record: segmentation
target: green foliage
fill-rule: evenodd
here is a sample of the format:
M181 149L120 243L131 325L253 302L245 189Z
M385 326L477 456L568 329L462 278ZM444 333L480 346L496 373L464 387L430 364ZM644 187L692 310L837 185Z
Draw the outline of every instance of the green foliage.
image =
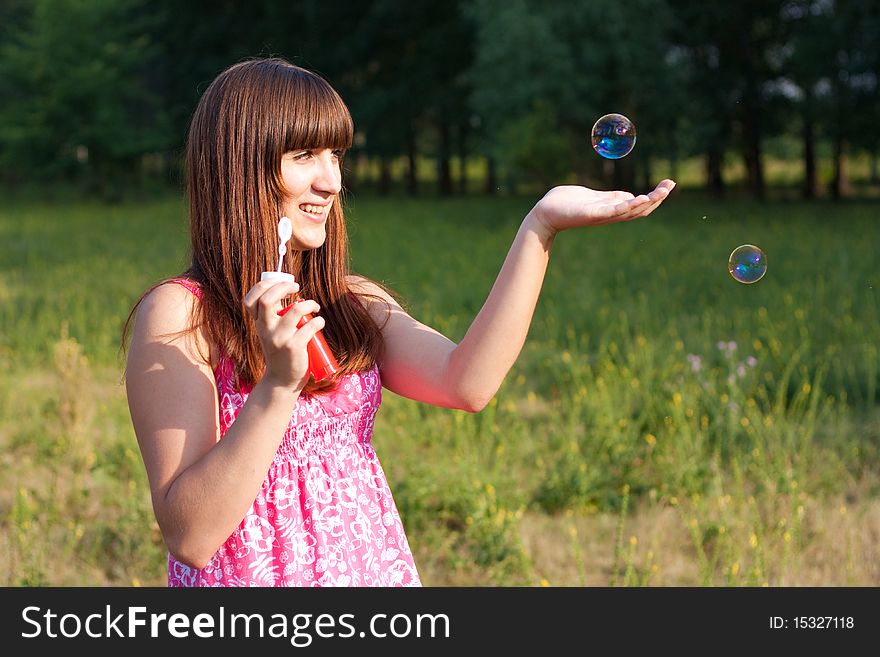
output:
M116 187L136 181L142 155L171 147L157 97L148 76L156 50L149 30L155 23L142 0L102 0L84 3L78 0L34 0L21 25L7 34L0 52L0 88L6 101L0 109L0 172L13 179L33 177L44 179L76 178L104 196L119 196Z
M547 187L564 180L570 169L570 163L559 153L565 153L567 144L565 137L560 131L555 113L551 106L546 103L536 102L533 110L520 118L512 119L503 123L497 149L499 161L517 175L539 182L542 186Z
M0 183L72 183L92 195L117 200L145 183L180 181L181 157L189 119L206 84L227 66L249 57L279 55L320 73L339 89L351 109L358 133L350 162L369 160L407 182L414 194L427 169L435 169L442 195L453 193L449 172L462 159L462 168L490 159L510 183L570 179L628 189L650 182L658 160L706 157L708 186L719 194L724 187L722 163L732 156L743 161L751 190L762 189L765 142L797 144L785 157L805 160L791 175L818 196L817 159L829 170L835 193L845 194L847 154L876 158L880 147L878 63L880 20L869 2L818 2L814 0L720 1L703 6L682 0L596 0L574 3L563 0L472 0L404 2L400 0L221 3L211 6L166 0L6 0L0 12ZM608 112L623 112L637 123L639 142L632 154L617 162L600 160L589 147L589 130L598 117ZM380 190L392 189L386 176L378 175ZM494 174L485 181L489 190L498 189Z
M451 570L476 567L477 576L490 583L501 584L524 580L528 566L517 531L518 510L508 508L498 500L493 484L480 484L479 473L469 473L467 463L455 470L433 467L420 469L412 463L413 470L395 484L395 494L401 515L407 523L407 530L414 545L445 543L448 549L436 554L426 553L426 560L444 559L445 567Z
M488 148L512 174L547 184L547 180L559 180L572 173L591 178L604 175L588 143L593 122L607 112L625 113L653 138L622 163L608 163L610 167L629 172L630 166L644 166L651 154L675 152L676 144L676 116L682 108L669 99L677 97L680 86L675 70L665 59L671 45L667 36L670 18L664 1L643 0L634 6L608 1L585 3L519 1L500 5L490 0L476 0L468 5L468 13L475 25L476 57L468 76L473 84L472 107L485 123ZM651 15L651 21L633 20L635 15Z

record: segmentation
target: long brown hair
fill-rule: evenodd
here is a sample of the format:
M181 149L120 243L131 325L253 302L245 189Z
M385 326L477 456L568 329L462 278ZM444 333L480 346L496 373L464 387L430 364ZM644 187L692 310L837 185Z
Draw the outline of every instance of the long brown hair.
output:
M192 265L180 275L200 284L202 301L197 305L190 329L204 327L209 337L234 364L240 383L252 385L260 379L266 367L255 324L242 303L246 292L259 281L261 272L275 270L277 263L277 224L286 194L281 175L282 154L293 150L323 148L346 150L352 145L353 121L345 104L329 83L317 74L278 58L246 60L227 68L209 85L198 103L190 125L186 153L186 172ZM348 240L341 198L336 199L327 218L325 243L312 251L287 250L283 269L296 275L302 297L316 299L327 322L323 333L344 374L367 369L378 360L382 343L380 328L350 290L345 277L350 273ZM329 387L311 380L305 390L316 393Z

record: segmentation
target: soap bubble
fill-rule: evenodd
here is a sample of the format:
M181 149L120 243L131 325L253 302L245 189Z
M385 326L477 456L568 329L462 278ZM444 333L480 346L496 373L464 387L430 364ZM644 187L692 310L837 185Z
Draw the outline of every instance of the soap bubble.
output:
M630 153L634 147L636 140L636 129L634 124L626 117L620 114L612 113L603 116L597 120L592 129L591 137L592 145L598 154L608 159L619 159Z
M765 253L759 247L749 244L744 244L734 249L729 256L728 268L732 277L739 282L746 284L755 283L765 275L767 268L767 261Z

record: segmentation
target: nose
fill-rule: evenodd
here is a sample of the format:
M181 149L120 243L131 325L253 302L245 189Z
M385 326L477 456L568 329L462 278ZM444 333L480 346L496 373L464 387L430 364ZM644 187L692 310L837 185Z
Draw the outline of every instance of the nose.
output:
M318 161L318 168L313 185L318 190L325 193L334 194L338 194L341 190L341 163L334 153L330 149L322 151Z

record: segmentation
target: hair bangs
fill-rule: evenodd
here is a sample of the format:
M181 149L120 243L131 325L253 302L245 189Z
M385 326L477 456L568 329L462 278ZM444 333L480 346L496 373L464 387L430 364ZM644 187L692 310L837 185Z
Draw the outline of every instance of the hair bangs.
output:
M324 79L314 74L306 73L300 69L291 69L296 81L288 89L288 96L283 104L286 116L283 125L282 145L285 152L301 149L319 149L323 148L348 150L351 146L353 138L353 123L350 113L341 98Z

